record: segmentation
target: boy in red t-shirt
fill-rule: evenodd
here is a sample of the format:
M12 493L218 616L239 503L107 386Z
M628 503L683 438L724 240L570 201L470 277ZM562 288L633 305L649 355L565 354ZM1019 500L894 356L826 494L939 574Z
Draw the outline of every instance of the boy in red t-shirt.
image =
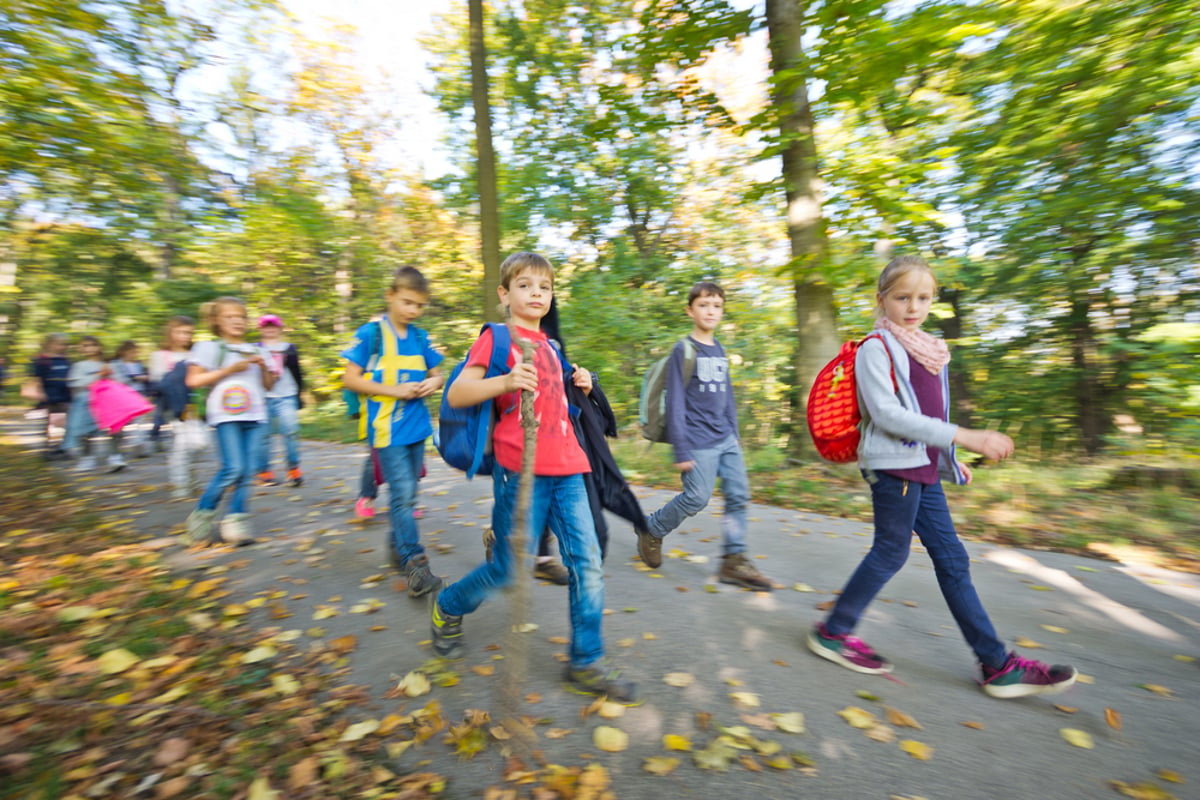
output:
M599 548L583 477L591 469L569 419L562 363L541 328L541 319L548 313L553 295L554 267L541 255L525 252L512 255L501 265L498 295L508 312L513 338L506 374L484 378L492 349L492 330L485 330L469 351L466 366L448 390L448 403L457 408L493 401L497 414L493 440L496 509L493 515L496 539L493 561L483 563L460 580L431 594L431 628L434 651L446 658L462 657L462 616L472 612L497 589L512 582L517 562L508 543L522 465L524 435L519 416L520 391L534 392L534 410L539 422L531 506L525 524L532 542L548 524L558 540L561 557L569 574L569 599L572 640L566 676L569 687L584 694L607 695L613 701L628 704L637 703L636 685L605 665L601 630L604 605L604 587ZM576 367L571 372L571 381L585 392L591 392L591 373ZM519 338L531 340L535 346L533 363L523 362Z

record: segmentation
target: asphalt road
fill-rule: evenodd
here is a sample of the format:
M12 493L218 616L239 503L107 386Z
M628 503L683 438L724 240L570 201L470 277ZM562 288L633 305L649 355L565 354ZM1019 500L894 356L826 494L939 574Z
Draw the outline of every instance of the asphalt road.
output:
M975 582L999 632L1029 657L1077 666L1081 683L1058 697L999 700L986 697L976 685L974 663L939 594L930 564L916 542L908 564L872 606L857 633L896 663L894 679L857 675L810 655L802 638L870 545L868 525L767 506L751 508L750 550L761 570L778 584L773 593L752 593L716 583L720 499L664 542L665 564L649 572L636 561L636 540L627 523L610 519L605 636L611 660L640 685L645 703L612 720L580 716L589 701L562 689L561 675L568 625L565 588L534 581L532 592L524 712L545 720L538 746L550 764L604 764L616 798L925 798L935 800L1010 798L1081 800L1118 796L1109 782L1155 783L1178 798L1200 798L1200 583L1198 576L1060 554L969 543ZM349 658L347 681L361 685L371 701L352 712L365 720L438 698L452 720L468 709L496 709L510 604L500 596L466 619L467 657L456 666L462 682L408 702L384 697L401 677L429 661L427 604L401 593L385 556L386 513L365 524L351 514L362 447L304 442L305 486L257 489L251 502L259 543L248 548L193 550L160 541L172 566L189 575L223 575L232 602L285 593L291 617L271 620L263 606L244 623L318 641L354 633L359 644ZM429 474L419 487L426 514L420 524L435 573L456 579L482 560L481 535L490 513L490 479L465 480L430 451ZM813 769L750 769L735 760L725 772L697 768L690 753L666 751L663 735L685 736L699 749L716 738L718 726L745 726L753 737L811 757ZM445 797L474 798L499 781L504 759L497 747L464 762L436 737L397 758L396 770L431 770L451 777ZM146 504L129 515L150 540L177 535L191 505L169 502L166 487L142 494ZM80 490L106 495L164 479L162 455L133 461L125 473L79 477ZM598 725L618 727L630 738L623 752L602 753L592 743ZM883 721L874 741L838 714L853 705ZM766 730L770 713L803 713L804 734ZM679 756L681 765L665 777L646 773L642 763L651 756ZM664 491L638 490L647 512L671 497ZM887 706L909 716L920 728L887 724ZM1061 729L1089 733L1093 748L1072 746ZM667 685L668 673L686 673L694 679L686 688ZM905 752L904 740L931 747L924 760ZM1108 708L1120 714L1119 731L1105 719ZM572 731L556 739L543 735L551 728ZM211 458L201 464L204 478L214 469ZM1169 770L1182 784L1157 776Z

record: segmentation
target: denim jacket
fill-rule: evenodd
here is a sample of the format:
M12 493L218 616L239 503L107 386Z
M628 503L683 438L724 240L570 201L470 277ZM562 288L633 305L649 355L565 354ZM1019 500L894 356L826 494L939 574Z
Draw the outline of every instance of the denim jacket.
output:
M858 351L854 368L861 416L858 466L865 470L893 470L917 468L930 463L927 447L942 449L938 467L942 477L957 484L966 482L957 462L953 440L959 426L948 421L950 401L947 369L943 368L940 377L946 412L941 420L922 414L910 378L910 360L901 343L889 331L877 330L884 340L870 339ZM895 388L891 376L894 368Z

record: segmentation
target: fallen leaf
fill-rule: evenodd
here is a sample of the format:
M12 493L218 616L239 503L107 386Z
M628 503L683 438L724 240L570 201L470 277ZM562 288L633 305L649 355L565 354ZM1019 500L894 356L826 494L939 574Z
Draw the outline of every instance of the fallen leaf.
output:
M769 716L779 730L787 733L798 734L804 734L806 730L804 713L800 712L789 712L785 713L774 713Z
M1094 749L1094 741L1091 735L1084 731L1078 729L1064 728L1059 731L1063 739L1073 746L1085 749Z
M924 743L913 740L901 740L899 744L900 749L914 758L921 760L928 760L933 756L934 749Z
M843 709L837 713L853 727L861 729L871 728L880 722L875 715L870 712L858 707L851 706Z
M471 671L481 676L492 676L495 672L495 666L491 664L483 664L481 665L476 665L471 667Z
M966 727L978 730L983 730L985 727L983 723L975 721L964 721L959 724Z
M159 767L167 767L185 758L191 747L189 740L181 737L170 737L160 745L153 758L153 763Z
M622 752L628 747L628 736L623 730L608 726L598 726L595 730L593 736L593 743L599 749L606 752Z
M252 782L247 791L246 796L247 800L277 800L280 792L271 789L268 779L260 775Z
M270 645L262 645L249 651L242 656L241 663L246 664L254 664L274 658L277 654L277 649Z
M677 758L662 756L647 757L643 763L643 770L654 775L661 776L669 774L677 768L681 762Z
M667 750L680 751L689 751L693 750L691 741L685 736L674 734L665 734L662 738L663 745Z
M691 685L695 680L692 674L684 672L674 672L665 674L663 679L665 683L671 686L679 688L684 688Z
M859 690L854 694L859 698L874 702L880 702L881 698L865 690Z
M1040 627L1049 632L1060 634L1065 634L1070 633L1068 629L1059 626L1044 624L1040 625Z
M396 685L396 690L409 697L417 697L428 693L431 689L431 684L427 677L422 673L418 671L411 671Z
M891 728L885 725L880 724L864 730L864 735L868 738L878 742L889 743L895 741L896 737L896 732Z
M1024 636L1017 636L1014 641L1016 646L1027 649L1035 649L1042 648L1045 646Z
M574 732L574 729L550 728L544 734L545 738L550 739L560 739Z
M319 765L316 756L310 756L292 765L289 771L289 788L295 791L307 788L317 780Z
M272 676L272 686L277 693L285 696L295 694L301 687L298 681L290 675L286 674L277 674Z
M1172 697L1173 693L1171 689L1157 684L1140 684L1137 686L1160 696Z
M358 741L379 730L381 723L377 720L368 720L350 725L343 733L339 740L342 742L351 742Z
M760 700L757 694L749 692L733 692L728 695L734 703L740 707L749 708L758 708L760 705Z
M1128 784L1121 781L1110 781L1110 786L1120 794L1138 800L1176 800L1175 796L1155 784L1147 782L1136 784Z
M105 674L117 674L123 672L138 662L137 656L125 649L117 648L103 653L97 660L100 671Z
M727 771L730 763L739 756L737 751L721 739L717 737L707 747L700 750L693 751L693 761L698 768L710 770Z
M898 727L909 727L922 730L922 726L912 717L906 713L885 705L884 709L886 718L889 723Z
M1105 707L1105 719L1107 724L1112 728L1119 731L1122 727L1122 717L1120 713L1109 707Z
M1060 704L1055 704L1054 707L1055 709L1068 714L1073 714L1078 711L1078 707L1072 707Z
M610 719L614 719L624 715L626 709L625 706L618 703L605 701L596 712L601 718Z
M1156 772L1157 777L1163 780L1173 783L1183 783L1184 781L1182 777L1179 773L1172 770L1165 769L1161 769Z

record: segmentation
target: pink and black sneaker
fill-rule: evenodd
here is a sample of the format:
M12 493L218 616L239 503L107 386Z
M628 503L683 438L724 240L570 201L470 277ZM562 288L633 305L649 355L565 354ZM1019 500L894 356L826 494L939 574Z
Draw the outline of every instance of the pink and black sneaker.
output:
M1004 666L998 669L982 665L983 680L979 682L986 694L1000 698L1014 698L1042 694L1053 694L1063 691L1075 683L1078 676L1077 669L1068 665L1049 665L1033 660L1020 657L1015 653L1010 653Z
M827 629L824 623L820 623L808 634L807 641L809 649L817 655L853 671L866 674L880 674L892 672L893 664L862 641L849 635L832 635Z

